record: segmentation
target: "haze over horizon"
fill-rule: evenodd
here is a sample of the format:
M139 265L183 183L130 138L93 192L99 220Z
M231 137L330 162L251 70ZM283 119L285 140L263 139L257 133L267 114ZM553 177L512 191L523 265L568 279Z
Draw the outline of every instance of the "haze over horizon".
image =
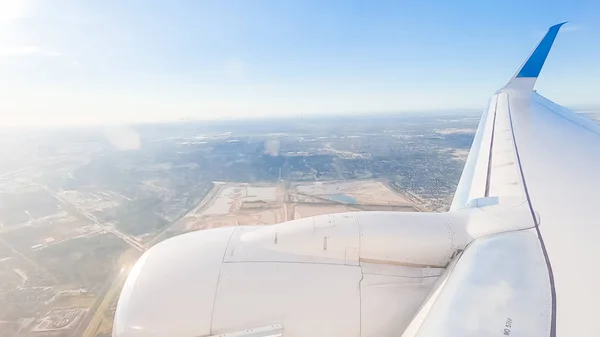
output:
M408 111L472 109L482 109L491 94L505 83L548 27L558 22L570 20L559 36L536 87L540 93L563 105L578 107L599 106L600 48L595 44L600 28L597 18L600 4L594 1L553 2L509 0L499 7L494 3L467 1L456 4L428 1L418 3L339 1L278 2L274 1L186 1L171 3L132 1L79 2L75 1L0 0L0 125L50 125L164 121L188 118L201 120L388 111Z

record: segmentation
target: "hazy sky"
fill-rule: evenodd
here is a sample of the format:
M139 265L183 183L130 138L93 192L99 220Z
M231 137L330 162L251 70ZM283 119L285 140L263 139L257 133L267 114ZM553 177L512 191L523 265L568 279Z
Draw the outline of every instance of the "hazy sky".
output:
M188 116L200 119L305 114L473 108L482 108L490 95L506 81L550 25L570 19L560 34L536 87L542 94L564 105L600 105L600 1L582 1L352 1L348 0L198 1L126 1L122 0L70 1L0 0L0 124L50 124L169 120Z

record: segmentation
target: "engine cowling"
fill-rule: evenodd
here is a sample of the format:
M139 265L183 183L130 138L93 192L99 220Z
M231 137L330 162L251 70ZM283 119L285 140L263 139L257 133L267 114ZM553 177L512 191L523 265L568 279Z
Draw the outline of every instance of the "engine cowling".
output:
M461 216L449 213L356 212L311 217L269 226L223 228L189 233L166 240L147 251L136 264L128 277L117 306L113 335L119 337L179 336L190 337L219 335L246 336L396 336L404 330L453 256L465 246L469 239Z

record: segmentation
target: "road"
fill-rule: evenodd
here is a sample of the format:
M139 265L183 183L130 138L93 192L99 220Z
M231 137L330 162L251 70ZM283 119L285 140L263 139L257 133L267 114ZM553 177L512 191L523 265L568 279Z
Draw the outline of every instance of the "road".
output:
M145 251L146 249L141 243L137 242L134 238L119 231L115 228L113 226L107 225L97 220L95 216L73 204L68 200L56 193L46 186L39 184L35 184L44 189L54 197L60 202L68 205L73 208L73 209L105 230L120 238L127 243L132 247L139 251Z
M103 289L103 291L94 305L91 312L92 316L88 318L88 324L81 324L75 336L89 337L93 337L97 335L101 327L104 320L107 319L104 314L110 307L113 302L119 294L128 274L128 270L121 270L116 276L113 282ZM108 317L110 319L114 319L114 317Z
M9 177L14 174L20 173L27 170L31 169L33 167L27 167L19 169L13 171L2 173L4 174L0 174L0 179L3 179Z
M147 249L143 245L138 242L133 238L119 231L113 227L102 223L97 220L94 216L86 211L79 208L74 205L70 204L72 206L81 214L93 222L107 231L122 239L131 246L139 251L144 251ZM64 202L68 203L69 202L63 199L63 203ZM55 197L60 200L60 196Z
M210 206L221 193L224 187L224 184L214 184L212 188L199 203L190 210L167 226L154 236L154 238L146 244L146 247L150 247L159 242L163 240L164 234L176 227L180 220L186 217L187 215L202 212L205 207Z
M284 220L282 221L286 221L293 220L293 216L292 218L289 217L290 213L288 210L288 205L290 202L290 197L288 191L288 182L286 182L280 179L280 182L283 196L282 200L284 211Z

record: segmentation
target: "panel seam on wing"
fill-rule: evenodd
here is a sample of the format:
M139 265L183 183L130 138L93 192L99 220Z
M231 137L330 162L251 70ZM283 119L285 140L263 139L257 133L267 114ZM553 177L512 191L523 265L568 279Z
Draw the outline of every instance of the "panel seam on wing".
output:
M218 294L218 291L223 265L225 262L225 257L227 253L231 240L232 239L234 234L237 230L237 227L234 231L233 229L230 234L226 245L223 254L220 265L219 266L219 270L217 278L217 282L215 288L213 299L211 315L210 320L209 330L212 335L213 333L213 321L215 313L216 302Z
M508 114L511 127L514 146L525 194L538 237L540 245L546 264L551 291L552 307L550 327L550 337L556 337L556 291L554 281L554 276L548 253L537 221L536 213L534 209L528 192L523 169L518 150L512 117L512 112L510 106L510 98L507 92L508 108Z
M489 149L488 165L487 169L486 182L484 194L484 197L489 197L490 185L491 176L492 170L492 159L493 155L494 139L496 126L496 122L498 102L498 98L497 96L495 103L493 120L492 125L491 137Z

